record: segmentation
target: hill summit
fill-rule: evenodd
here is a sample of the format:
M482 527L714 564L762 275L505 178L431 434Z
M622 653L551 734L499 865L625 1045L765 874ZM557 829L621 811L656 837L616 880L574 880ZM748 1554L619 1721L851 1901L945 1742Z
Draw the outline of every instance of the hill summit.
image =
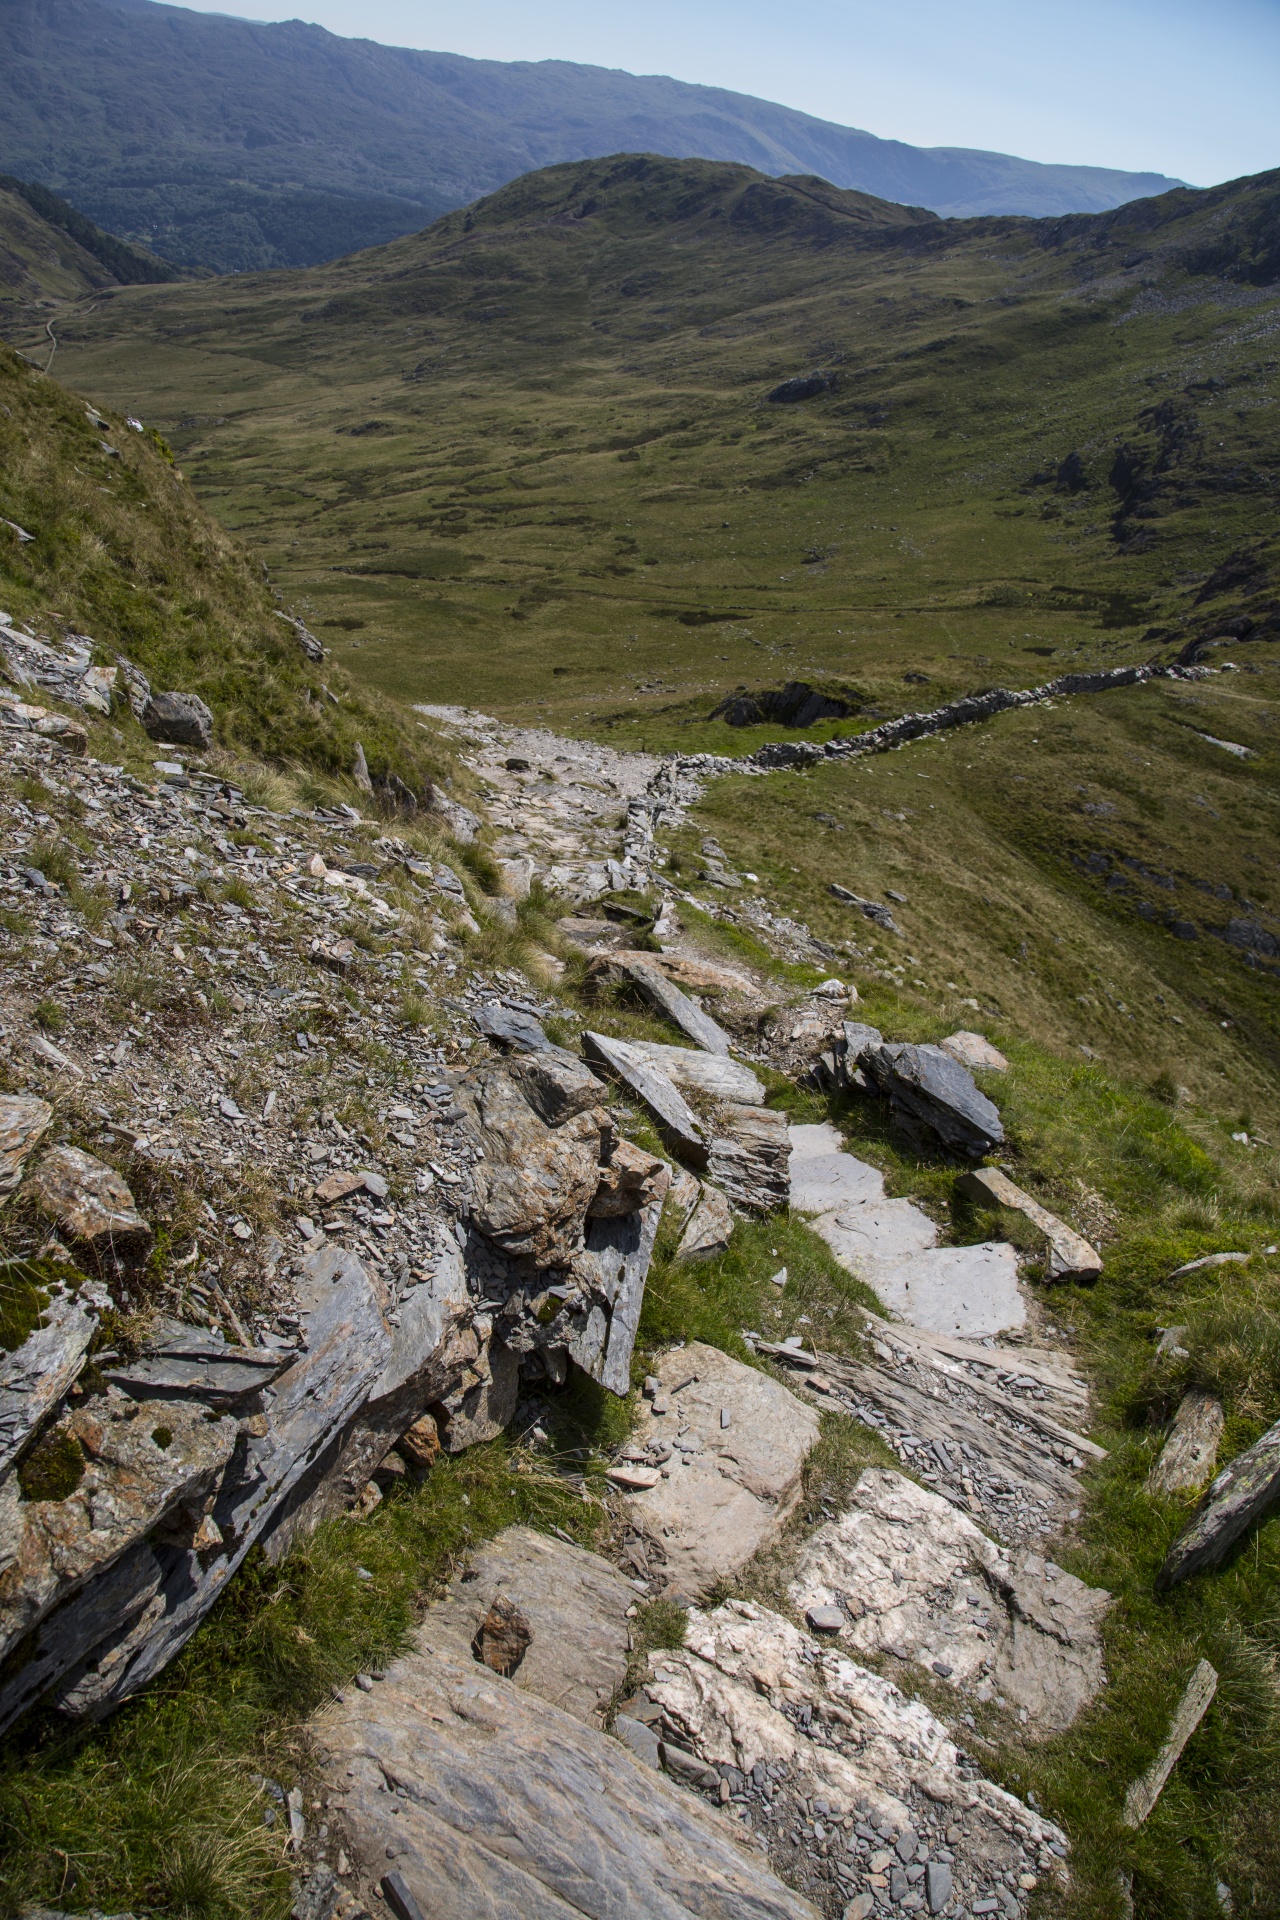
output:
M0 81L5 166L62 192L100 224L181 264L230 271L311 264L406 233L534 168L627 150L746 163L767 174L819 174L839 185L954 216L990 213L1045 215L1101 210L1178 184L1162 176L1083 166L1044 165L996 153L951 148L921 149L727 90L557 61L503 63L343 39L298 20L266 25L139 0L8 0L5 10L8 51Z

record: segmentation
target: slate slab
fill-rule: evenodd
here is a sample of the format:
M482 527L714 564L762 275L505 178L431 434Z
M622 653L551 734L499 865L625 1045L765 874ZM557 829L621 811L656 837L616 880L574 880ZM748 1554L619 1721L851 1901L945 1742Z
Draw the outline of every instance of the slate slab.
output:
M668 1476L650 1490L626 1497L627 1519L664 1546L670 1579L686 1593L696 1593L739 1568L777 1534L800 1495L802 1466L819 1433L818 1414L770 1376L700 1342L664 1354L654 1367L660 1393L640 1407L634 1438L638 1446L678 1439L682 1465L673 1456ZM727 1428L720 1418L727 1410L731 1417ZM667 1403L668 1413L654 1411Z
M817 1920L813 1907L778 1881L761 1855L738 1844L721 1819L696 1797L634 1758L622 1744L466 1657L418 1650L397 1660L368 1694L353 1690L310 1723L322 1779L353 1856L353 1885L374 1913L383 1903L372 1891L391 1868L430 1920L580 1920L584 1914L611 1920Z
M532 1638L512 1678L518 1688L560 1708L588 1726L599 1727L612 1697L626 1676L631 1638L627 1610L636 1600L635 1590L610 1562L586 1550L524 1526L509 1527L473 1555L452 1580L446 1597L431 1607L414 1638L419 1650L468 1657L478 1628L499 1596L507 1598L525 1618Z
M902 1043L884 1043L863 1048L860 1059L866 1077L889 1099L892 1118L909 1137L918 1140L934 1136L953 1152L977 1160L1003 1142L1004 1132L997 1108L977 1087L968 1071L940 1047Z
M604 1067L643 1102L673 1150L696 1165L705 1167L708 1151L707 1132L671 1081L654 1067L637 1049L628 1043L589 1030L584 1036L584 1050L588 1061Z

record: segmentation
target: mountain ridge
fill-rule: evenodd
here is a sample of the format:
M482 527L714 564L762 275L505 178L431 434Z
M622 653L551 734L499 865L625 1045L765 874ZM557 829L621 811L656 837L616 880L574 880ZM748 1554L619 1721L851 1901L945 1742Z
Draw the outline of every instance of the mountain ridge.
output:
M0 82L1 165L67 196L100 225L177 263L226 271L308 265L391 239L537 168L626 150L745 163L769 174L819 174L841 187L926 206L946 217L986 213L1045 215L1097 211L1177 184L1160 175L1036 163L978 150L916 148L730 91L559 61L502 63L343 39L299 21L264 25L136 0L8 1L11 56Z

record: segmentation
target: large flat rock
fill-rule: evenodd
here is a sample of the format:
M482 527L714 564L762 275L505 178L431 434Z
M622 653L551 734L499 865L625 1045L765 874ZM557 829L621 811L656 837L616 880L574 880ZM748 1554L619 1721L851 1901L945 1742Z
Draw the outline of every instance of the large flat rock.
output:
M696 1920L815 1920L814 1908L779 1882L762 1858L732 1838L726 1820L608 1737L465 1655L423 1648L396 1660L383 1680L326 1708L311 1724L327 1792L328 1820L355 1866L350 1886L373 1912L387 1911L375 1890L384 1874L395 1870L429 1920Z
M496 1598L502 1594L523 1613L532 1636L527 1652L510 1678L517 1687L557 1706L590 1726L599 1726L613 1694L625 1677L631 1642L626 1610L636 1599L635 1591L611 1563L592 1553L522 1526L507 1529L471 1558L470 1565L453 1579L447 1597L432 1607L415 1636L420 1650L469 1658L473 1640Z
M1052 1733L1068 1726L1105 1684L1099 1624L1111 1596L1091 1588L1034 1552L1010 1556L949 1501L893 1471L866 1469L858 1480L849 1510L811 1535L802 1551L788 1596L801 1616L816 1608L835 1607L842 1620L835 1637L853 1651L895 1655L986 1702L999 1693L1025 1712L1037 1732Z
M766 1093L765 1087L751 1068L729 1057L657 1042L636 1041L631 1043L634 1050L682 1090L704 1093L714 1098L742 1105L763 1105Z
M1065 1835L1031 1808L976 1773L944 1726L921 1701L763 1606L732 1599L709 1613L691 1612L685 1647L658 1655L644 1691L661 1710L664 1736L712 1767L729 1770L747 1786L744 1814L807 1883L821 1885L826 1913L854 1916L922 1911L926 1902L912 1899L902 1862L930 1863L931 1910L1021 1916L1025 1895L996 1900L992 1892L1017 1886L1066 1854ZM873 1821L886 1842L882 1860L850 1830L856 1820ZM884 1867L899 1867L900 1890L892 1905L884 1897L894 1885ZM749 1790L763 1781L763 1800Z
M628 1516L638 1528L662 1544L673 1584L693 1596L719 1578L734 1573L775 1536L800 1496L803 1463L819 1434L819 1415L769 1375L697 1342L665 1354L654 1369L661 1386L655 1400L644 1402L633 1438L636 1448L671 1446L672 1454L656 1486L627 1497Z
M824 1124L791 1127L790 1170L792 1207L817 1215L811 1224L846 1270L869 1285L889 1311L911 1325L936 1334L972 1339L1022 1328L1026 1320L1015 1249L1003 1242L964 1247L936 1247L938 1226L910 1200L885 1198L882 1173L842 1150L837 1130Z

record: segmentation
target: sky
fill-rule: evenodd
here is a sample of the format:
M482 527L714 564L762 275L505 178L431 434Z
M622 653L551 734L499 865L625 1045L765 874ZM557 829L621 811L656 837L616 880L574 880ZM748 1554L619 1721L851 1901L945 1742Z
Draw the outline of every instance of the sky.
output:
M263 0L184 0L198 10L261 20L305 19L345 36L498 60L561 59L725 87L916 145L978 147L1032 159L1160 172L1203 186L1280 165L1280 0L809 0L803 10L772 0L547 0L471 0L464 8L437 0L302 0L301 8Z

